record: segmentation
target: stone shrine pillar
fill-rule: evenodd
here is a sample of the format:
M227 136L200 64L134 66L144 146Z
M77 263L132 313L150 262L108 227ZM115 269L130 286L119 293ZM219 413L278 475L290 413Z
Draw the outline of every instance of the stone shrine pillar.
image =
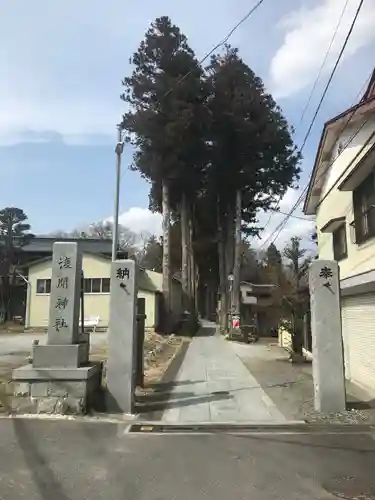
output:
M82 261L82 256L77 243L73 242L56 242L53 247L49 315L48 331L46 345L33 345L33 366L27 365L13 371L14 391L14 410L19 411L26 411L30 413L71 413L76 414L85 413L90 395L100 386L100 367L96 365L89 365L89 348L88 335L81 335L79 328L80 296Z
M337 261L319 260L313 260L310 266L309 277L311 312L312 352L313 356L313 370L315 405L316 410L325 414L340 412L346 410L346 400L343 346L341 320L340 290L339 275L339 267Z
M65 367L77 367L89 362L88 342L81 342L81 337L79 329L80 297L82 262L82 256L77 243L65 242L58 242L54 244L52 264L52 271L47 344L35 346L33 350L33 367L40 367L58 366Z
M108 351L107 378L107 385L108 393L107 408L116 411L130 414L134 413L134 404L136 380L136 334L137 330L136 319L137 284L137 265L132 259L112 261L111 275L110 315L109 320Z

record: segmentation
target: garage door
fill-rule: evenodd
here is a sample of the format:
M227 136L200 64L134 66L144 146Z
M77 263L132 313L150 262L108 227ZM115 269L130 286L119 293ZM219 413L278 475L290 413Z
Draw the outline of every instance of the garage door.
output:
M366 388L375 393L375 293L342 298L342 319L344 352L346 378Z

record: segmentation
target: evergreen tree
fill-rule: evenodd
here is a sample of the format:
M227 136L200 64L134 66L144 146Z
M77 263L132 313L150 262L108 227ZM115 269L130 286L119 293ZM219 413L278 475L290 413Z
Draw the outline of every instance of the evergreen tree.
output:
M153 196L153 203L160 206L163 213L163 293L168 307L170 293L169 260L171 209L179 207L187 195L189 201L194 198L200 177L205 146L203 129L205 122L204 116L202 70L184 35L177 26L173 25L169 17L161 17L154 21L131 60L134 66L133 74L122 82L126 90L121 97L131 108L124 116L122 127L130 133L132 142L136 147L133 165L143 176L152 182ZM183 287L186 293L187 287L185 273Z
M33 236L30 232L30 226L27 222L28 218L22 209L15 207L6 207L0 211L0 265L1 287L1 314L4 320L10 320L13 315L13 292L15 289L19 272L19 268L22 264L23 260L22 247L28 243Z
M242 195L242 230L248 234L257 234L257 212L261 209L266 209L273 205L298 178L300 170L299 166L300 156L292 139L292 130L270 94L265 91L263 83L240 57L237 49L226 46L223 54L213 56L210 64L206 71L206 82L209 94L207 102L211 118L207 141L209 152L209 162L205 171L206 179L206 195L211 207L216 206L220 281L220 294L222 298L222 310L221 325L225 328L228 305L228 274L233 272L235 214L236 198L239 190Z
M292 340L293 351L297 356L297 360L302 357L303 339L303 321L304 315L307 310L309 305L303 292L303 288L306 288L308 270L311 259L305 257L307 250L301 247L301 238L297 237L292 237L289 243L285 248L283 253L288 262L287 266L290 272L290 292L284 295L286 307L291 311L293 323Z

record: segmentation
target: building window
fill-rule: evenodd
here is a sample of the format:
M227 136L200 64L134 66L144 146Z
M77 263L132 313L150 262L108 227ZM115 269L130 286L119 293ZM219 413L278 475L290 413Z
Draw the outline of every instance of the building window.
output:
M102 278L102 293L109 293L110 291L110 278Z
M251 297L252 296L252 292L250 291L246 291L246 295L247 297Z
M110 279L108 278L85 278L84 281L84 292L87 293L109 293L110 291Z
M51 290L51 279L37 279L36 293L39 294L50 294Z
M361 243L374 236L375 236L375 176L372 172L353 192L354 222L356 239L356 243Z
M347 245L346 226L347 225L343 224L337 228L332 234L333 240L333 250L334 258L337 262L347 257Z

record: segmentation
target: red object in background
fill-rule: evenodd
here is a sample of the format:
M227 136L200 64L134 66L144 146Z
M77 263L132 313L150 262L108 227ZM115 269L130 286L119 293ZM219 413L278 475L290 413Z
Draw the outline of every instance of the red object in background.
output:
M232 324L233 328L239 329L238 328L240 327L240 323L239 319L235 318L234 320L233 318Z

